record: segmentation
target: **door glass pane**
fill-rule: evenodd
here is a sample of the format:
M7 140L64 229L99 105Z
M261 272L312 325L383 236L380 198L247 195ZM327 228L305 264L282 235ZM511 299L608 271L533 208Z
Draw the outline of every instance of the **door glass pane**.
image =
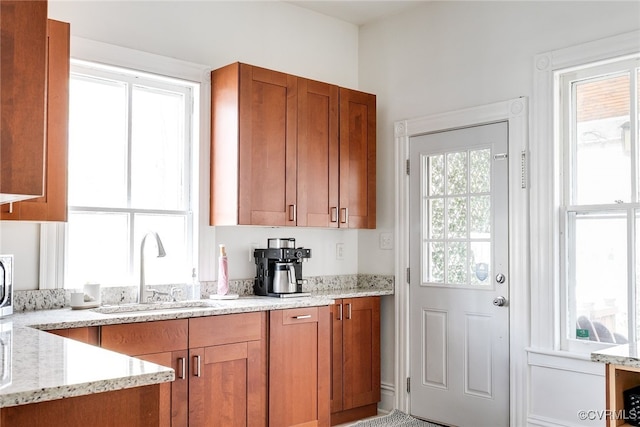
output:
M107 207L127 207L127 147L126 84L108 80L74 75L70 80L69 121L69 168L68 191L69 205L76 206Z
M446 155L447 169L447 195L465 194L467 191L467 152L453 152Z
M429 162L428 169L430 173L429 190L430 195L444 195L444 155L435 155L429 157Z
M447 273L446 282L450 284L457 284L459 285L467 283L467 267L468 263L467 258L467 242L449 242L447 245Z
M470 152L470 193L482 193L490 191L490 149L484 149L482 150L474 150Z
M121 213L101 213L69 212L68 219L68 252L69 259L74 261L68 262L65 287L70 288L80 288L86 283L91 282L106 285L132 285L129 273L129 257L128 236L129 232L128 215Z
M428 218L430 222L426 225L425 229L430 231L429 237L436 239L442 239L444 236L444 203L443 199L439 198L437 199L433 199L428 201L429 205L429 214Z
M448 230L447 234L448 238L467 238L467 197L451 197L447 199Z
M627 135L629 131L630 109L630 74L626 74L582 81L574 84L576 98L574 151L575 159L573 204L612 204L618 201L631 202L631 158Z
M626 342L628 334L627 261L627 221L625 213L570 213L569 218L569 241L574 242L574 247L570 249L569 276L574 285L575 295L576 329L589 330L589 340L605 342Z
M492 258L491 187L491 150L487 148L449 153L423 157L422 172L424 178L423 211L423 225L424 283L445 284L458 286L491 285L490 279Z
M183 198L185 181L184 170L185 144L185 129L184 94L134 86L132 97L132 204L133 208L182 209L185 205Z

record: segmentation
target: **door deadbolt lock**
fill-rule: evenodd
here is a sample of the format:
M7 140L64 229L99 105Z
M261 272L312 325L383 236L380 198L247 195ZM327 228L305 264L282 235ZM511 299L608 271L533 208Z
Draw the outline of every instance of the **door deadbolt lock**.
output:
M504 274L500 273L496 275L496 279L497 283L501 284L504 283L506 278Z
M496 306L500 307L505 306L507 301L505 297L501 296L497 296L493 301L493 305Z

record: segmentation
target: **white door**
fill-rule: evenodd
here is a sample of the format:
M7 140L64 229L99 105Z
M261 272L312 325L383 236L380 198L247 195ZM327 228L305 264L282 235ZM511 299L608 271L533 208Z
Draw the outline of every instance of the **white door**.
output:
M509 373L508 242L508 167L507 154L508 128L506 122L492 124L413 137L410 141L410 366L410 395L411 413L418 417L453 426L494 427L509 426Z

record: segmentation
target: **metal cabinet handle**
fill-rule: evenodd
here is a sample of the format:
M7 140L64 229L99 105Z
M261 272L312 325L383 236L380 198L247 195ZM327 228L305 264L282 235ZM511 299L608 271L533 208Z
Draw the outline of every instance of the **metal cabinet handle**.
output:
M352 305L353 304L349 303L347 305L348 310L347 314L347 318L345 319L350 320L352 317Z
M297 213L296 204L291 204L293 205L289 205L289 221L296 221Z
M331 217L330 221L334 223L337 222L338 222L338 208L336 207L331 207Z
M178 360L180 369L179 373L178 378L184 380L186 377L186 358L182 357L181 356Z
M309 314L307 315L300 315L292 317L295 319L307 319L311 318L311 315Z
M342 208L340 209L341 213L341 218L340 222L345 224L348 223L348 208Z
M195 362L194 364L194 368L195 368L194 374L196 377L200 377L201 375L201 366L200 368L201 356L199 355L195 355L193 358Z
M342 320L343 314L343 306L341 302L338 306L339 312L337 321L338 320Z

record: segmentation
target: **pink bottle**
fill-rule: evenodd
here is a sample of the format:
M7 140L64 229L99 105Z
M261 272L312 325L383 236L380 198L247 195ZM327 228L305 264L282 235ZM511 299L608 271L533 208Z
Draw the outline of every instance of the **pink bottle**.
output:
M218 262L218 268L217 291L217 295L227 295L229 291L228 274L228 269L226 251L224 243L219 245L220 251Z

